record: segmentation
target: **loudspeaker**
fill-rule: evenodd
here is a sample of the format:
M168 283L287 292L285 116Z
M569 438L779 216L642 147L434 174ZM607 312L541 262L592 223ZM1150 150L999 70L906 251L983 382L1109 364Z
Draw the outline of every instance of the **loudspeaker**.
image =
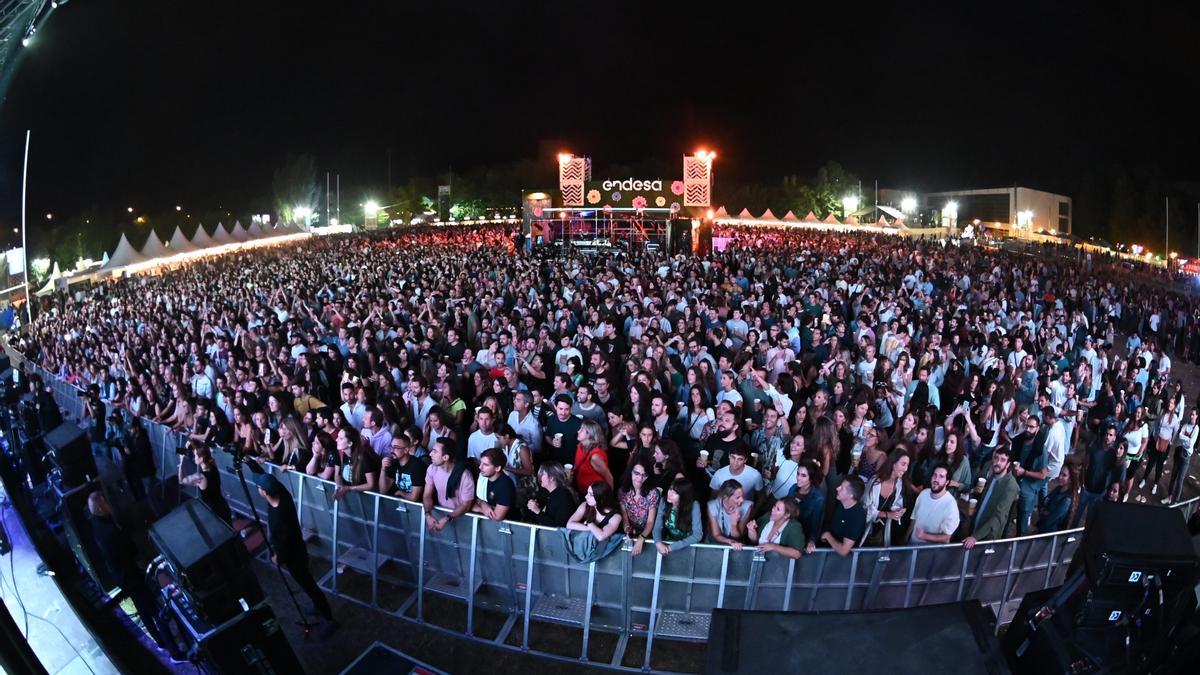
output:
M747 673L790 672L843 674L848 673L940 673L997 675L1010 672L995 636L995 615L976 601L886 610L809 612L713 610L705 655L704 673Z
M1140 597L1143 581L1147 575L1157 575L1163 584L1164 592L1175 593L1191 587L1195 580L1197 571L1197 558L1182 512L1177 509L1124 503L1101 502L1071 563L1068 575L1083 568L1093 589L1103 589Z
M1143 505L1103 502L1097 510L1070 565L1067 583L1059 587L1026 595L1004 639L1005 652L1014 671L1036 673L1145 672L1160 666L1169 656L1176 632L1193 609L1193 586L1197 570L1197 559L1181 511Z
M209 672L239 675L246 673L304 673L303 668L270 607L262 603L239 616L237 620L218 628L200 642L200 652L204 658Z
M119 580L114 578L108 566L103 560L92 530L89 510L87 504L89 495L102 488L98 480L93 480L61 494L61 512L64 531L69 548L85 571L103 591L108 592L118 584Z
M198 614L210 625L217 626L232 618L242 611L242 601L249 605L258 604L263 598L263 593L250 568L249 556L236 532L200 500L189 500L150 526L150 538L168 563L173 576L185 592L189 594Z
M94 457L85 432L73 423L62 423L45 434L42 439L46 447L51 453L50 460L60 471L65 489L77 488L98 475Z

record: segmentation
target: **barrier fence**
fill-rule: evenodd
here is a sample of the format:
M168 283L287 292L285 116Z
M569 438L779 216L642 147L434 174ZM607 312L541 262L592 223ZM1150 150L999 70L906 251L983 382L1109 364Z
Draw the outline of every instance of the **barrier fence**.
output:
M320 583L330 592L398 617L445 631L427 620L425 601L430 594L462 603L466 613L465 636L507 647L514 630L520 633L519 649L559 659L565 656L531 648L533 622L565 625L582 631L579 661L589 661L589 642L595 631L616 634L618 640L609 666L627 667L626 648L631 637L646 640L640 669L649 670L656 640L705 641L712 611L717 608L801 611L899 608L976 599L993 609L1003 624L1012 616L1025 593L1060 584L1083 535L1083 528L980 543L971 551L957 544L912 547L858 548L845 557L823 548L798 560L720 545L698 544L662 557L650 543L635 557L629 543L598 562L579 564L569 560L560 530L511 521L496 522L473 514L454 520L440 533L426 529L424 505L374 493L350 492L335 502L333 482L269 466L293 494L301 523L333 565ZM174 477L181 433L144 419L155 451L160 481ZM235 511L251 513L230 455L217 452L224 493ZM64 411L77 420L84 409L79 389L35 367L53 388L54 396ZM339 589L338 568L344 564L370 578L369 597ZM476 635L475 618L482 608L506 618L497 636ZM384 606L380 599L381 584L410 591L399 607ZM1200 497L1176 505L1189 517ZM265 503L253 489L250 495L260 513L265 513Z

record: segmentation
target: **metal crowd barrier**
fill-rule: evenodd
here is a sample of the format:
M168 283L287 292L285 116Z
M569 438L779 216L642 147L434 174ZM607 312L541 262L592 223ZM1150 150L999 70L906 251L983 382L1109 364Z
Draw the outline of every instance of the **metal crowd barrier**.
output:
M969 552L959 544L913 547L859 548L844 558L824 548L795 560L722 546L698 544L663 557L648 542L641 555L633 556L629 543L603 560L585 565L570 562L558 530L517 522L496 522L474 515L454 520L442 533L428 532L423 505L373 493L351 492L334 502L334 483L271 466L294 496L301 524L333 565L320 582L330 592L400 618L440 630L557 659L573 658L530 647L535 622L569 626L582 632L578 661L589 661L589 641L594 631L616 634L618 641L609 665L624 668L629 638L645 639L640 669L649 671L655 640L706 641L712 609L727 608L798 611L900 608L975 599L993 608L1002 623L1011 618L1025 593L1062 583L1084 529L1077 529L981 543ZM181 433L145 420L158 460L158 477L164 481L174 476ZM425 600L432 595L465 605L465 631L447 629L427 621ZM235 511L251 512L228 454L216 453L226 497ZM60 405L76 417L83 407L76 388L42 371ZM339 567L352 567L370 580L367 596L339 589ZM475 617L480 608L506 617L498 635L476 635ZM381 584L411 592L397 608L380 604ZM1200 497L1178 504L1187 518L1196 509ZM250 494L261 514L266 506L254 489ZM520 632L519 646L507 644L514 630Z

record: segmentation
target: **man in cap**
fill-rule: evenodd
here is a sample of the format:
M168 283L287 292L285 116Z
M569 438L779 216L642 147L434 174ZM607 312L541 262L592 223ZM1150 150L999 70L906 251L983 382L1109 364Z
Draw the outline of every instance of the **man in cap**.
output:
M312 600L314 609L326 620L321 632L327 635L337 628L337 624L333 619L331 607L312 576L309 567L308 554L292 496L274 475L263 473L250 476L268 505L267 516L269 541L274 552L272 562L288 571L297 584Z

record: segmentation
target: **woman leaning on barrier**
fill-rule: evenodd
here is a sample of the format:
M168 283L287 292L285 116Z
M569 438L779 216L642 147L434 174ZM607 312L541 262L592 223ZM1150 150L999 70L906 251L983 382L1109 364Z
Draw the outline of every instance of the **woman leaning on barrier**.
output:
M700 505L695 498L694 488L686 478L677 478L666 491L666 497L656 517L653 534L658 552L662 555L667 555L700 542L703 535L703 523Z
M568 553L578 562L585 563L597 561L609 555L619 547L623 539L621 532L622 512L615 493L609 485L602 481L595 481L587 488L584 499L569 520L563 533Z
M560 463L549 461L542 464L537 473L539 488L534 497L528 500L527 509L532 515L532 522L539 525L554 527L565 527L576 508L576 501L564 469Z
M794 500L778 500L770 512L757 520L747 522L747 538L751 544L755 544L760 552L772 552L794 559L799 559L806 545L804 527L796 520L799 514L799 508Z
M647 458L642 458L630 465L622 479L622 484L619 494L619 501L623 513L625 533L633 542L633 552L635 556L641 554L646 538L652 536L655 522L660 505L661 496L658 490L654 489L651 479L653 472L652 464Z
M380 469L380 458L370 447L361 440L361 436L350 425L340 428L336 438L337 448L344 464L335 475L336 489L334 499L340 499L348 492L363 492L376 490Z

